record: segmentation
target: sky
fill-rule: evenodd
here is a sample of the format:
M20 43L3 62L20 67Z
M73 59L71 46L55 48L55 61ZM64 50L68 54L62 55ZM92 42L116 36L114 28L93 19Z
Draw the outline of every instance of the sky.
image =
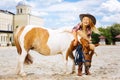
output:
M120 23L120 0L24 0L26 3L32 7L32 11L31 14L39 17L43 19L44 20L44 24L43 26L48 28L52 28L69 27L73 27L79 23L80 22L79 15L80 14L88 13L93 15L95 16L97 21L96 26L97 27L103 27L110 26L115 23ZM0 7L0 9L5 10L6 10L10 11L16 14L16 6L21 0L1 0Z

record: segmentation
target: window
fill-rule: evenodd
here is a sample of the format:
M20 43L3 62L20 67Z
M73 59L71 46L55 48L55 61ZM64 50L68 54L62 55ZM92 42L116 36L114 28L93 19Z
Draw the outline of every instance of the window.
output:
M22 9L20 9L21 14L22 13Z
M5 36L3 34L2 41L5 42Z
M17 9L17 13L19 14L19 9Z
M12 37L10 37L10 43L12 41Z
M2 36L0 36L1 40L2 43Z
M11 24L10 28L11 26L11 31L13 31L13 26Z

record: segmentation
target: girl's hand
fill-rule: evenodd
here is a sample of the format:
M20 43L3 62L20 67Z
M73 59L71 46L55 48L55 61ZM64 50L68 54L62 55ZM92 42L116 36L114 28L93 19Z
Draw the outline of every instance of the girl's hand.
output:
M73 45L76 46L77 46L78 42L78 40L74 40L74 41Z

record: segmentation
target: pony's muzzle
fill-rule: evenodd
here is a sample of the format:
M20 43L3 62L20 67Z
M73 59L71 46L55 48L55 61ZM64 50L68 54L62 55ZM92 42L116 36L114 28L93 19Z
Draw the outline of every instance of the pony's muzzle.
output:
M91 66L91 63L89 62L85 62L85 66L88 70Z

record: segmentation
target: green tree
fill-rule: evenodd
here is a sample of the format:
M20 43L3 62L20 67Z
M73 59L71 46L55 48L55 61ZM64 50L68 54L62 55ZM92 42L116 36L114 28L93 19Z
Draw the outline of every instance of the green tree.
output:
M94 44L98 44L99 42L99 37L100 35L93 32L92 31L92 36L91 34L92 40L93 45Z
M111 27L107 27L105 30L104 35L106 38L106 44L111 44L112 42L111 29Z
M102 35L106 37L106 44L112 44L110 43L115 44L115 41L119 39L114 38L116 37L114 36L118 36L116 35L120 34L120 24L113 24L112 26L108 26L105 28L101 27L97 29L100 31L100 35Z
M97 29L100 31L100 35L101 35L105 36L106 40L106 44L111 44L112 40L110 39L112 39L111 32L111 27L109 26L105 28L101 27Z
M114 37L117 36L119 33L120 35L120 24L116 24L118 23L112 25L110 31L111 31L112 41L114 45L116 40L118 40Z

